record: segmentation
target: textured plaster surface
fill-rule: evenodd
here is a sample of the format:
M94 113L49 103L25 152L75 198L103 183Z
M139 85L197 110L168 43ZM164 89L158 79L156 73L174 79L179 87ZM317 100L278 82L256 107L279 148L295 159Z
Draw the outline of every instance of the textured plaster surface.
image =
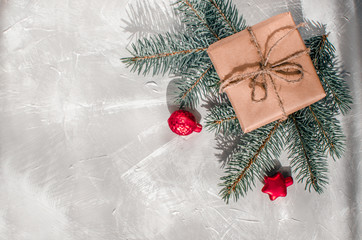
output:
M218 160L213 133L204 132L181 138L169 132L166 120L170 114L169 76L143 77L129 72L119 59L129 55L125 48L137 38L180 29L180 23L170 9L168 0L0 0L0 240L135 240L148 239L152 240L261 239L361 239L361 189L362 171L360 161L362 154L361 141L362 137L361 24L362 4L357 0L264 0L234 1L250 25L282 12L291 11L297 22L305 18L327 24L327 30L345 69L355 102L352 111L342 121L347 138L347 150L345 156L337 162L329 160L330 184L323 195L305 192L303 184L296 184L288 188L288 197L271 202L260 190L264 184L257 182L255 190L236 203L226 204L219 198L219 179L224 173ZM285 157L279 160L285 166L290 165ZM200 107L201 123L206 110Z

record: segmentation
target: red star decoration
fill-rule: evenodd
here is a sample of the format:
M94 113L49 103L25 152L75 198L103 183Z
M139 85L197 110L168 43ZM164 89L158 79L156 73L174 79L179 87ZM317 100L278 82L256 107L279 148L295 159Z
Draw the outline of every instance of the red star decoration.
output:
M270 200L273 201L277 198L280 197L285 197L287 194L287 187L293 184L293 178L291 177L284 178L282 174L279 171L277 174L272 177L267 177L267 176L264 178L265 184L263 188L262 187L262 192L269 194Z

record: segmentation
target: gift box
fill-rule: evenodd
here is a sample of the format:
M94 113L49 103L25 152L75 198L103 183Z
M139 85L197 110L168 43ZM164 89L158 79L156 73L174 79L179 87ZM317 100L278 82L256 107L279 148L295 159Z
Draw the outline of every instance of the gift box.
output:
M324 98L326 95L301 36L290 12L278 15L210 45L207 51L220 78L221 90L226 92L244 132L249 132L276 120L285 118L290 114L308 106Z

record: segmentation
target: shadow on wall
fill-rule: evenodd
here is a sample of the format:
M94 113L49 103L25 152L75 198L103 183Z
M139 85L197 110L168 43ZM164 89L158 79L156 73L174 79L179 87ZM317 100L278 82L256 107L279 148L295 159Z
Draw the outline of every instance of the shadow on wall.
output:
M125 32L131 33L129 38L130 42L131 42L140 38L149 37L156 34L161 34L167 32L177 32L182 31L183 27L180 20L176 15L175 11L169 6L163 2L154 1L150 0L137 0L127 6L126 12L129 19L122 19L123 25L122 27Z
M125 32L131 33L129 39L129 44L141 38L148 38L154 35L168 33L177 33L185 31L185 26L181 23L181 19L177 15L173 7L162 2L143 0L140 0L128 5L126 11L129 19L122 19L123 25L122 27ZM166 93L166 100L169 112L172 113L180 108L175 102L175 99L177 95L177 82L182 80L179 76L171 76L172 79L168 85ZM184 109L192 112L195 116L197 121L201 121L201 116L199 112L194 109Z
M361 157L361 129L362 125L358 116L361 116L361 111L360 106L362 103L362 94L361 96L362 85L361 81L362 75L360 71L362 51L361 48L354 49L357 46L362 46L362 19L361 15L362 11L362 1L358 0L353 0L351 4L353 8L348 4L340 2L339 7L339 12L344 13L344 16L336 17L337 21L337 29L341 29L338 33L340 38L339 45L341 56L341 61L344 65L342 67L345 71L345 76L349 85L354 102L352 106L352 110L345 119L344 126L346 130L346 138L347 146L345 155L343 160L350 162L345 168L346 174L344 175L349 176L350 181L358 180L358 168ZM351 235L350 239L356 240L359 239L359 231L361 228L361 223L359 217L359 201L358 197L360 186L358 181L350 182L345 181L346 193L348 198L349 212L349 223Z

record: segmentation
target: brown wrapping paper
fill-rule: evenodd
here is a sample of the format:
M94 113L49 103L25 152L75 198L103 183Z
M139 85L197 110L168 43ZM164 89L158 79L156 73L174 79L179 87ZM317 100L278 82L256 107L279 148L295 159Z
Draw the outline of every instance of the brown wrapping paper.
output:
M223 81L233 76L245 73L256 71L260 69L259 63L261 60L254 43L251 40L249 31L245 30L221 40L211 45L208 50L209 57L212 61L221 81ZM247 79L225 90L234 109L241 126L244 132L249 132L276 120L283 118L283 112L272 84L268 83L267 87L267 98L261 102L256 102L251 99L252 90L250 86L250 79ZM300 82L290 83L274 78L276 89L283 102L283 106L287 115L297 111L318 101L326 96L324 91L309 55L303 55L291 61L294 63L299 64L303 67L304 77ZM284 35L292 28L296 26L290 12L281 14L253 26L252 28L263 54L279 39ZM275 63L299 51L305 50L306 47L300 35L299 31L296 30L276 45L270 56L270 63ZM263 96L264 92L258 86L256 89L256 95ZM270 79L266 77L267 83Z

